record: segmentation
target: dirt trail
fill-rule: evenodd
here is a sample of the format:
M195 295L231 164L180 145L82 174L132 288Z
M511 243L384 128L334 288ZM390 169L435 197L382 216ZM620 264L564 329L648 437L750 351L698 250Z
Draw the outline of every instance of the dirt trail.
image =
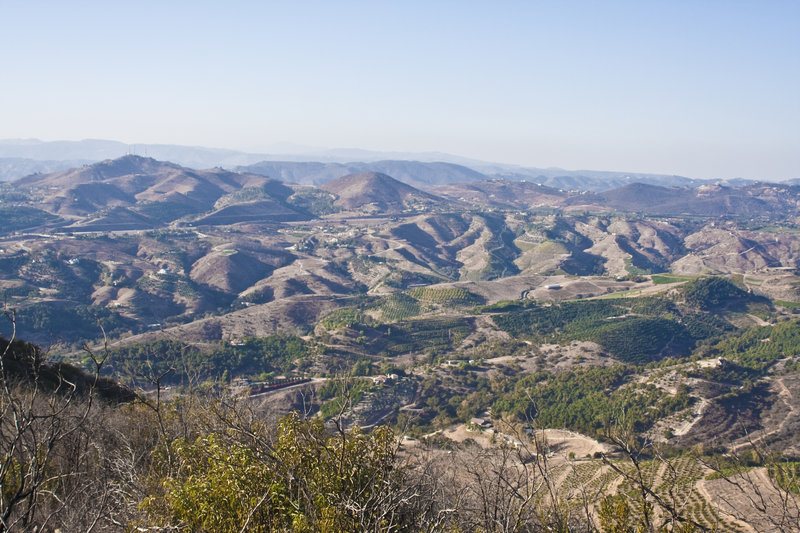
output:
M702 398L694 410L692 418L673 430L673 434L676 436L682 436L689 432L691 428L699 422L703 417L706 408L709 403L708 399Z
M765 321L759 317L755 315L747 313L749 314L745 315L752 320L759 326L769 326L770 324L771 323Z
M789 413L781 422L774 432L781 432L784 428L788 420L796 415L796 409L793 403L793 395L786 385L783 378L779 378L776 382L782 390L778 394L778 395L789 409Z

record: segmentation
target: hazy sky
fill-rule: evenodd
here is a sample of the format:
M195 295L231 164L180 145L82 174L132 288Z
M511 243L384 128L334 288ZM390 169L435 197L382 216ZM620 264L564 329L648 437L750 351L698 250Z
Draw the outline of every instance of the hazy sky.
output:
M281 141L316 147L404 151L441 151L480 159L534 166L673 173L696 177L800 178L800 1L671 1L592 2L346 1L215 2L163 0L157 2L0 0L0 138L39 138L45 140L113 139L131 143L175 143L262 151Z

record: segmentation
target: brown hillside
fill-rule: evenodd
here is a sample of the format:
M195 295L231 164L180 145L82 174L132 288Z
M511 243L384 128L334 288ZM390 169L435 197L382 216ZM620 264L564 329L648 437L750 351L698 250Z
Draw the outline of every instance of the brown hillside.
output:
M759 183L743 187L729 187L717 184L705 185L695 188L669 188L639 183L635 183L597 195L586 195L591 198L588 202L600 207L626 211L634 211L651 214L664 215L737 216L762 216L773 217L797 212L800 188L791 186ZM585 204L588 200L582 198L571 200L572 204Z
M223 225L248 222L271 221L287 221L300 220L307 217L295 211L290 209L272 200L266 200L262 201L252 202L227 206L195 221L195 225Z
M228 293L238 293L249 287L259 280L270 275L274 268L264 264L248 254L235 250L222 250L213 252L195 262L192 266L190 276L193 281L216 288Z
M334 180L322 186L321 188L336 195L335 205L344 209L352 210L370 206L385 212L397 212L416 206L437 204L443 200L442 199L405 184L387 175L374 172L364 172L366 173L353 174Z
M105 161L88 166L44 175L30 176L14 182L17 187L36 189L44 196L42 204L53 211L68 214L87 214L106 207L117 206L130 206L142 201L153 202L176 201L196 208L209 209L222 196L247 187L266 187L273 184L280 197L291 194L291 190L263 176L225 171L221 169L203 170L192 170L167 162L136 156L126 156L118 159Z
M480 206L492 206L519 209L527 209L535 207L554 207L563 205L570 194L553 188L530 182L515 182L503 180L493 180L468 183L459 183L446 185L434 189L435 193L457 201Z
M124 207L115 207L102 212L97 218L86 219L67 227L71 230L78 231L111 231L134 230L142 230L151 228L157 225L151 219Z

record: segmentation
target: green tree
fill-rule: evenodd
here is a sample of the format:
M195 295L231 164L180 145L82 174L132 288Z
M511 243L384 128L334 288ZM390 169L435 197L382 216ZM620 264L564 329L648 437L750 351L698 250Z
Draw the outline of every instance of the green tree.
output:
M280 420L274 436L267 436L265 426L258 424L246 429L255 440L248 443L236 441L234 433L212 433L190 441L184 438L173 441L168 448L156 453L154 490L143 506L153 525L160 527L182 527L195 532L283 531L306 532L395 531L417 519L416 506L420 495L406 480L406 471L396 462L396 441L388 428L383 427L366 434L358 428L329 433L320 419L304 420L293 414Z

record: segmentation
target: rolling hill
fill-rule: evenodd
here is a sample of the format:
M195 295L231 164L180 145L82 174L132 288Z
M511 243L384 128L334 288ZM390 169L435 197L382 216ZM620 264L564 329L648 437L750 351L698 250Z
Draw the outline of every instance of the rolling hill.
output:
M318 186L347 175L368 172L375 172L389 175L402 182L417 188L428 188L450 183L467 182L490 179L486 175L465 166L444 162L428 162L393 160L384 161L341 163L274 161L264 161L251 165L238 167L238 170L258 174L293 183Z
M595 195L588 195L571 199L569 203L573 205L588 204L603 209L646 213L650 215L679 215L753 217L779 217L798 213L798 200L800 200L800 187L790 185L757 183L739 187L733 187L716 184L703 185L698 187L669 188L641 183L634 183L623 187Z
M565 205L568 199L575 194L536 183L525 181L514 181L494 179L486 181L475 181L467 183L456 183L435 188L432 192L441 196L476 206L518 209L527 209L539 207L560 207Z
M394 213L410 210L416 210L427 209L443 203L442 199L401 182L385 174L374 172L365 172L345 176L324 184L321 188L336 195L335 206L348 210L368 209L381 212Z
M46 211L63 216L82 217L113 208L135 209L142 217L153 220L152 228L186 215L207 212L208 224L232 223L238 221L268 220L273 219L297 220L308 216L303 212L285 203L294 191L277 181L258 175L227 171L222 169L200 170L187 169L176 164L138 156L129 155L121 158L44 175L34 175L13 182L13 188L32 191L40 198L37 203ZM106 218L114 214L113 210L102 215ZM221 199L225 199L222 206L217 204ZM246 207L237 208L236 203ZM132 217L127 212L125 218Z

